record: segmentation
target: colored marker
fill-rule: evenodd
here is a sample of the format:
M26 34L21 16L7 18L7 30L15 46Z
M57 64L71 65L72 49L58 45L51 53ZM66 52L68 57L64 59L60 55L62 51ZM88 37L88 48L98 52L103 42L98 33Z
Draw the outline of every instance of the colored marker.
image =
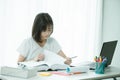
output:
M94 61L97 62L97 56L95 56Z
M102 57L100 55L99 60L100 64L102 61Z

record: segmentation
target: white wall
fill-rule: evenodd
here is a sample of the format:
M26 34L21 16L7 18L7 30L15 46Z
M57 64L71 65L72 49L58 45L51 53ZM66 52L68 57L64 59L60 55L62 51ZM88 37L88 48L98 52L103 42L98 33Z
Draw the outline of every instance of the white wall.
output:
M120 0L103 0L103 41L105 41L118 40L118 43L113 57L112 64L111 65L115 66L120 67L120 61L119 63L120 59ZM118 77L117 80L120 80L120 77ZM107 80L114 80L112 79L104 79Z
M119 63L120 59L120 0L103 0L103 41L105 41L118 40L117 48L116 49L115 53L113 57L112 65L117 66L119 66L120 68L120 61Z

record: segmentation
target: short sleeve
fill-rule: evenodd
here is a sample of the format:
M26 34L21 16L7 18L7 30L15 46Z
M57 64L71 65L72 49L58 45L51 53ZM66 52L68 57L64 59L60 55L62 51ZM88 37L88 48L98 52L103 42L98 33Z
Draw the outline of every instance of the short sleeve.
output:
M30 45L28 39L25 39L17 49L17 50L22 56L27 57L28 53L29 53Z
M52 47L51 47L53 51L53 52L57 53L61 50L61 46L60 45L54 38L51 38L51 43L52 41L51 45L52 43Z

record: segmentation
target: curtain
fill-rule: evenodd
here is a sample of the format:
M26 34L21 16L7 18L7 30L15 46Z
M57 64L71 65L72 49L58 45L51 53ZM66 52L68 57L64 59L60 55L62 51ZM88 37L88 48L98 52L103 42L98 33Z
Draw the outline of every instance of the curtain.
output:
M100 44L102 40L101 36L102 34L102 29L101 25L102 19L102 0L0 0L0 26L0 37L1 35L0 44L0 65L12 65L16 63L19 54L16 50L17 48L25 38L31 37L31 31L33 22L36 15L41 12L46 12L50 14L53 19L54 25L54 31L52 35L51 36L55 38L59 43L62 47L62 49L66 55L70 57L74 56L78 56L77 58L72 61L74 62L85 61L86 59L89 60L93 60L93 57L97 54L99 53L100 45Z

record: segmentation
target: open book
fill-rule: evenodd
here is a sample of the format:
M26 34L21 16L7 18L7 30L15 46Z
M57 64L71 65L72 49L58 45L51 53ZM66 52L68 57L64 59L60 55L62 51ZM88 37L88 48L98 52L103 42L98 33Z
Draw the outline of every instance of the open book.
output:
M56 63L57 64L51 64L44 61L37 62L31 61L29 62L19 62L19 65L26 65L24 66L28 68L32 67L33 68L34 67L38 69L38 71L42 71L55 70L65 70L68 66L69 68L69 65Z
M38 71L41 71L46 70L44 71L51 70L62 70L67 68L68 67L70 66L65 64L64 63L65 59L58 55L58 54L51 52L47 50L44 50L44 53L45 57L44 61L34 62L36 61L23 62L19 62L19 65L25 65L25 67L34 67L38 68Z

